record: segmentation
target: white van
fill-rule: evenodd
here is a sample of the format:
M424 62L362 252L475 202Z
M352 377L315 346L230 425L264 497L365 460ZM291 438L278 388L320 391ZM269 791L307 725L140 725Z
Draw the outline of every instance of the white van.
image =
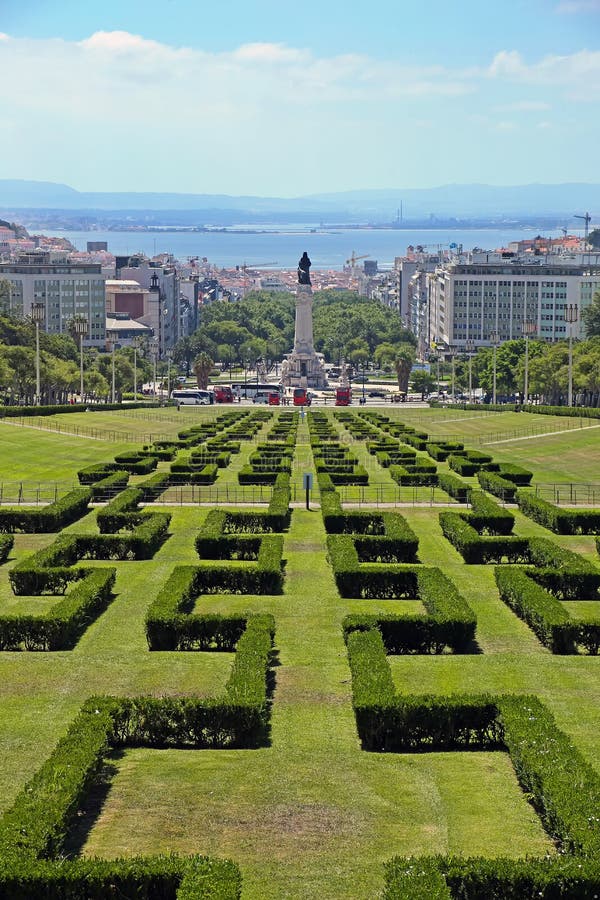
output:
M178 404L191 405L209 405L214 403L214 394L210 391L198 389L178 389L171 392L171 399Z

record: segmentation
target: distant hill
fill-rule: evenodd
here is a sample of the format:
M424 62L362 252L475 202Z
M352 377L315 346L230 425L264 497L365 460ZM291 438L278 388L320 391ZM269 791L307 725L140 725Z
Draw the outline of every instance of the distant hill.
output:
M398 188L325 193L293 198L234 196L219 194L146 193L126 192L79 192L66 185L46 182L0 179L0 210L27 209L82 210L132 210L209 211L213 217L220 211L236 211L264 217L271 213L280 220L298 221L296 217L334 220L393 221L402 203L404 219L442 218L505 217L531 215L570 219L576 213L590 212L600 219L600 185L576 183L554 184L533 184L501 187L482 184L446 185L433 188Z

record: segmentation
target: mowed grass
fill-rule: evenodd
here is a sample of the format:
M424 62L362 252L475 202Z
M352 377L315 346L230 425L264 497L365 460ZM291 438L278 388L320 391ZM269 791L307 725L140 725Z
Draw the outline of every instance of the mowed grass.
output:
M108 795L94 808L78 838L84 854L111 857L157 852L204 853L233 858L243 869L243 899L377 897L383 886L383 863L395 854L451 853L518 856L553 853L553 846L519 787L508 755L503 753L374 754L360 750L351 704L351 678L340 624L347 613L422 609L418 601L345 600L339 597L326 556L326 538L319 510L296 508L284 543L285 589L281 596L208 595L198 599L196 609L210 612L269 611L275 616L277 651L270 746L257 750L231 751L126 750L110 759ZM172 509L171 535L152 561L117 563L116 599L70 653L0 653L0 807L4 809L45 759L85 698L98 693L215 696L224 688L233 655L213 653L149 653L142 623L147 609L175 565L195 563L194 538L207 510L185 505ZM468 566L441 534L436 509L410 508L401 510L419 537L419 561L438 566L454 581L478 616L476 654L392 657L390 661L397 689L404 693L531 692L541 697L592 765L597 766L600 747L600 657L553 657L498 597L491 566ZM36 607L53 601L12 597L7 572L17 560L52 541L52 535L18 535L10 561L0 568L0 614L18 602ZM516 533L544 535L598 562L593 537L556 537L517 513ZM313 470L306 423L301 424L296 453L296 472ZM250 442L219 477L233 481L255 442ZM95 531L95 512L67 529L72 532ZM113 457L115 444L92 442L98 460ZM530 464L517 445L503 445L513 461ZM67 455L62 464L71 477L82 463ZM564 452L566 475L578 481L578 469ZM34 431L15 428L24 449ZM57 446L62 436L43 433L42 437ZM582 440L583 432L576 431L570 440ZM583 604L573 604L577 617Z

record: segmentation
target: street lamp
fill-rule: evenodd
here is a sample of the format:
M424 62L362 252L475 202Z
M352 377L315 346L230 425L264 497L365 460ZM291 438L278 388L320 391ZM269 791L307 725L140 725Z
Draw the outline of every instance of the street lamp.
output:
M493 346L493 390L492 403L496 405L497 389L497 346L499 342L499 333L495 330L490 333L490 341Z
M115 405L115 359L116 339L114 338L112 339L108 339L107 342L109 348L111 352L111 404Z
M453 402L455 398L455 352L453 347L448 347L448 353L451 358L451 393Z
M529 389L529 341L531 336L536 333L537 327L535 321L525 320L522 324L522 331L525 341L525 357L524 380L524 386L523 403L528 403Z
M142 340L140 337L136 337L132 340L132 344L134 352L134 401L137 402L137 356L138 352L141 348L142 344Z
M171 394L171 364L173 357L173 349L169 348L166 352L167 362L167 391L168 395L167 398L167 402L170 398Z
M35 324L36 336L36 390L35 405L40 405L41 403L40 364L40 355L39 332L40 323L44 321L45 317L45 304L37 302L32 304L31 311L31 315L32 319Z
M80 402L83 403L84 393L83 364L83 336L88 334L88 319L84 316L78 316L73 323L75 333L79 336L80 350Z
M469 400L472 404L473 401L472 380L472 358L475 351L475 341L472 339L467 339L466 342L465 349L468 356L469 389Z
M573 350L572 346L573 342L573 326L578 320L578 306L574 304L569 304L565 309L565 320L569 325L569 353L568 376L568 406L572 408L573 402L573 379L572 366Z
M157 360L159 349L159 344L157 340L153 339L149 344L149 350L153 358L153 395L156 395L157 369Z

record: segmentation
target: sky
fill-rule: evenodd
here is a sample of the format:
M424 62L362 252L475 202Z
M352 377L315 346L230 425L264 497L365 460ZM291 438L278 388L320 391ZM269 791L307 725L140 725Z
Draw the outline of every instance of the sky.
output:
M600 0L506 0L502 3L382 0L351 4L337 0L306 0L301 5L282 0L224 0L208 3L195 0L105 0L96 4L71 0L0 0L0 70L3 74L0 96L0 177L60 182L82 191L162 191L291 197L364 188L430 187L451 183L523 184L597 181L600 128Z

